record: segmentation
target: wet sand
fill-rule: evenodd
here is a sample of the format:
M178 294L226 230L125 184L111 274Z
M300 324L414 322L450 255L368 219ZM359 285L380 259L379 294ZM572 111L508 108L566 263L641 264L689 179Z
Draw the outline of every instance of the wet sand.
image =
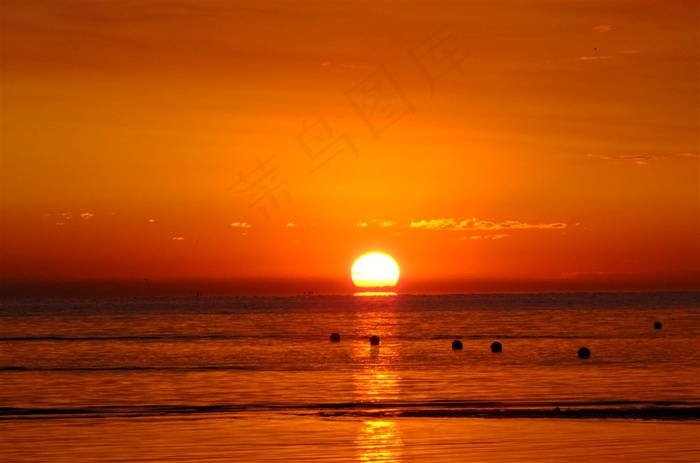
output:
M668 421L632 419L589 419L512 418L494 419L454 417L420 418L371 416L369 410L365 416L335 418L292 414L232 414L220 413L189 416L31 420L17 420L4 427L0 437L3 462L156 462L261 462L278 461L301 462L340 462L363 461L386 462L452 462L477 461L502 462L603 462L618 463L622 461L684 463L696 462L700 456L700 424L696 421Z

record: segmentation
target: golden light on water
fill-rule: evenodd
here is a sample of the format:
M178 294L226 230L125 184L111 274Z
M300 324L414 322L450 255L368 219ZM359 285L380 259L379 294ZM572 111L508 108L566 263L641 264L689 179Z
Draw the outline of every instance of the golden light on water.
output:
M361 402L374 403L383 403L389 401L394 401L399 399L399 386L400 380L399 376L396 372L386 371L376 371L372 371L362 372L361 374L355 375L357 400Z
M367 419L363 422L356 439L357 461L376 462L402 462L402 449L404 445L398 425L394 420L383 417L379 419ZM398 372L386 370L380 367L376 369L371 368L355 376L356 386L356 401L378 403L395 401L399 399L400 385L400 378ZM381 353L373 356L376 361Z
M380 346L370 346L368 342L357 343L353 349L353 356L357 364L363 367L353 375L356 402L383 404L400 401L401 377L399 372L394 366L399 361L400 352L395 340L396 336L397 314L392 310L369 311L364 312L357 320L357 331L368 334L377 334L380 338ZM402 452L404 445L398 423L387 417L376 419L369 418L364 420L358 431L356 442L357 461L374 462L395 463L403 461Z
M353 294L354 296L365 297L378 297L393 296L397 296L397 292L375 291L366 291L362 292L357 292Z
M362 428L357 440L358 460L365 462L392 462L394 463L402 461L402 457L401 452L403 445L396 421L383 419L381 420L368 420L363 422Z

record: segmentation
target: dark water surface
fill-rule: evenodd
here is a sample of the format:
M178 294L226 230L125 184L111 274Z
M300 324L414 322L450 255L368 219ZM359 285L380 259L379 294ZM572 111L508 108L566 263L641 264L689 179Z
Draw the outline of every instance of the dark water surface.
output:
M332 296L271 298L131 299L4 301L0 315L0 436L2 461L495 461L700 461L700 293L590 294L422 296L405 295L382 297ZM579 359L576 352L583 345L592 351L591 359ZM495 355L489 348L492 341L501 341L504 351ZM341 343L329 342L331 332L341 333ZM369 336L379 335L380 346L370 347ZM462 339L463 350L450 348L454 339ZM656 320L663 322L663 329L653 329Z

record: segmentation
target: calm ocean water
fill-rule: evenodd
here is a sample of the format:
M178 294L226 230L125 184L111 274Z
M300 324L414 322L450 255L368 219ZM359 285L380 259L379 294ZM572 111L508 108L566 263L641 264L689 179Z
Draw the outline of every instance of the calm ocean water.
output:
M700 460L700 293L588 294L417 296L404 295L381 297L335 296L268 298L202 298L3 301L0 317L0 453L3 462L122 461L393 461L587 461L688 462ZM578 359L577 350L584 345L592 351L590 359ZM489 346L496 340L504 346L502 353L492 353ZM380 336L380 346L371 347L369 336ZM450 348L454 339L462 340L463 350ZM332 332L340 333L340 343L328 341ZM655 320L664 326L654 330Z

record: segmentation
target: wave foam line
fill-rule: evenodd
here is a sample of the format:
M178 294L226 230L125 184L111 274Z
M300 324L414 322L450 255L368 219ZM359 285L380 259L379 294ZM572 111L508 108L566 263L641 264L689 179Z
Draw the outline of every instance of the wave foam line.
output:
M556 405L549 403L528 404L524 403L512 404L488 402L388 403L357 402L318 404L250 404L190 405L184 404L162 405L107 406L64 408L18 408L8 407L0 408L0 420L68 418L95 418L214 414L234 414L242 412L280 412L338 418L478 418L533 419L537 418L554 419L624 419L700 421L700 402L644 402L612 401L583 403L575 402Z

